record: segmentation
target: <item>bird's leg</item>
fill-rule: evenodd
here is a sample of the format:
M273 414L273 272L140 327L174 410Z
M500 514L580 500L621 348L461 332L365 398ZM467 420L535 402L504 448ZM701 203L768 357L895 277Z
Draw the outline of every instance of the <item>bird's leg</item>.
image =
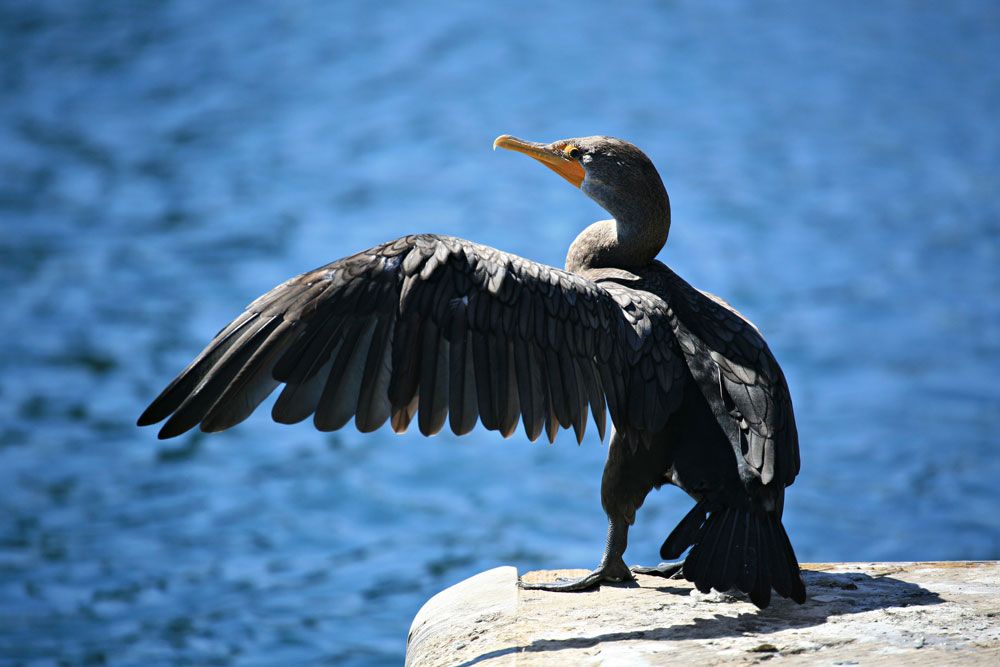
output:
M617 583L634 581L634 577L622 558L627 545L628 524L624 519L611 516L609 520L609 527L605 551L600 563L597 568L580 579L572 580L563 580L555 582L531 583L520 582L519 586L524 589L533 590L558 591L583 591L597 587L603 582Z
M656 566L647 567L645 566L632 566L630 571L634 574L641 574L662 577L671 579L682 577L682 569L684 560L671 562L663 562Z

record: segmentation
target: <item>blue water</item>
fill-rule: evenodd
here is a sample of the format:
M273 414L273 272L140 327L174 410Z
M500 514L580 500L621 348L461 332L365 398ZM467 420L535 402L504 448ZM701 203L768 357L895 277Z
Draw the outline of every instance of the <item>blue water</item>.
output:
M161 442L132 424L146 403L244 303L290 275L404 233L430 231L464 236L560 266L573 235L602 212L562 180L520 156L490 152L491 139L503 132L543 140L599 133L628 137L654 157L672 196L675 226L661 258L696 285L724 296L761 326L788 375L797 409L804 469L787 497L786 524L802 560L999 558L1000 268L1000 13L995 2L637 2L613 9L600 2L380 3L170 1L129 3L6 0L0 6L0 322L0 664L225 665L398 664L410 619L426 597L478 571L507 563L526 569L594 565L603 544L604 519L597 494L605 447L590 436L579 449L565 433L553 447L478 431L465 438L315 433L307 424L278 428L263 411L229 433ZM667 489L651 496L633 532L629 562L653 562L661 539L690 504L680 492Z

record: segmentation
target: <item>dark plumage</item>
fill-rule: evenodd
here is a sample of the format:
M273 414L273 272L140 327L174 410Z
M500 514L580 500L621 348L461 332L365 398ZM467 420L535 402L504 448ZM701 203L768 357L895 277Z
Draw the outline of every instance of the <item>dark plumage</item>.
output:
M137 423L147 425L166 420L159 437L175 437L198 425L204 431L224 430L244 420L277 386L284 385L271 413L276 421L293 424L311 415L318 430L338 430L353 418L360 431L373 431L388 421L400 433L416 418L420 432L429 436L447 426L461 436L478 422L509 437L520 421L532 442L544 433L551 442L560 428L572 428L581 442L591 413L602 440L608 411L614 427L602 484L602 502L610 520L607 548L599 568L581 580L534 586L551 590L576 590L633 577L623 560L629 526L650 490L669 482L688 492L698 503L663 543L662 558L677 558L690 548L682 573L702 590L739 588L764 608L772 590L800 602L806 599L797 561L781 522L784 493L799 471L798 441L790 397L782 372L757 329L722 300L694 288L654 258L666 242L670 221L669 199L655 168L641 151L627 142L602 136L535 144L503 136L494 145L528 154L563 176L603 206L614 218L592 224L572 242L563 271L463 239L427 234L403 237L290 279L254 301L150 404ZM678 566L663 566L653 572L676 574Z

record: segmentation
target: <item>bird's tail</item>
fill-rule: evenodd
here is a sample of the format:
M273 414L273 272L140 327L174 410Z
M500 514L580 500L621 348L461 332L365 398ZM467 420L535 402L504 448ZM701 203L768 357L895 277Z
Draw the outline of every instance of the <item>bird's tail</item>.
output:
M747 508L727 507L709 511L704 502L699 502L670 534L661 548L661 557L669 560L678 558L688 546L694 545L683 564L683 575L705 594L711 589L726 591L735 588L748 594L752 602L761 609L769 605L772 586L779 594L802 604L807 597L796 557L779 517L773 513Z

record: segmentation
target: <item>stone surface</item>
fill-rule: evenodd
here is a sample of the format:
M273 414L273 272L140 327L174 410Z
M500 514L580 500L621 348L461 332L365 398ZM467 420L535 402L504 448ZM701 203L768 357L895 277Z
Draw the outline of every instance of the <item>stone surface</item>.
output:
M799 664L856 665L873 664L969 664L1000 665L1000 562L981 562L808 564L803 566L809 599L804 606L776 597L768 609L758 610L744 598L721 594L701 595L686 581L640 576L634 586L602 586L597 592L553 593L518 589L516 570L510 566L487 571L453 586L429 600L414 619L409 640L406 663L415 667L436 666L632 665ZM525 573L525 582L582 575L582 570Z

